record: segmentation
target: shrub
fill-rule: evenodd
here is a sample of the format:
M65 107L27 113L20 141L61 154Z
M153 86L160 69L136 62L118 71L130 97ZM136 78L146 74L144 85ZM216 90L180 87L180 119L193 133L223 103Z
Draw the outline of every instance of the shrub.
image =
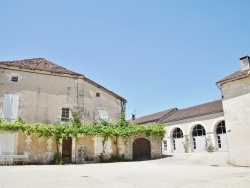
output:
M206 136L205 143L205 150L208 152L214 152L215 151L215 147L213 145L212 140L210 136L208 136L207 138Z
M104 159L104 157L102 153L99 157L99 161L102 163L106 163L119 162L124 162L125 161L125 157L123 153L121 156L119 155L110 155L112 156L108 159Z
M62 157L61 153L58 153L58 152L54 154L54 158L50 163L50 164L59 165L63 165Z

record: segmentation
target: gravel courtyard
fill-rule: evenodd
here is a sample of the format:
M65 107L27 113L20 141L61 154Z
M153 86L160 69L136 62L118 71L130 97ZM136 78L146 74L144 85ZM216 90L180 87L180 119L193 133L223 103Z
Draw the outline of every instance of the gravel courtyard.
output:
M138 162L115 163L105 164L88 164L78 165L48 166L44 165L38 166L33 165L15 166L0 166L0 188L11 187L16 187L20 188L25 187L30 187L34 188L39 187L105 187L111 188L132 187L169 187L173 188L186 187L236 187L241 188L246 187L250 187L250 168L242 167L237 167L231 166L227 163L228 157L227 153L203 153L197 154L194 153L190 154L177 154L173 156L157 160Z

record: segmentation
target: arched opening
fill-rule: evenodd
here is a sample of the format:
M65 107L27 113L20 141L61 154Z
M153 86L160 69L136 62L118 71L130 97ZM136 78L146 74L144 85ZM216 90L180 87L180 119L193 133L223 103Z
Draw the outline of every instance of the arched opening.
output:
M150 160L151 158L151 152L150 141L144 138L139 138L135 140L134 139L133 146L133 160L136 161Z
M206 132L205 128L201 125L199 125L201 124L197 125L193 128L192 132L193 142L193 150L196 151L204 151L205 147Z
M226 128L225 121L221 121L217 126L216 129L217 139L217 143L218 151L228 151L227 141Z
M173 147L173 151L176 152L184 152L183 141L183 133L181 129L179 128L175 128L172 135Z

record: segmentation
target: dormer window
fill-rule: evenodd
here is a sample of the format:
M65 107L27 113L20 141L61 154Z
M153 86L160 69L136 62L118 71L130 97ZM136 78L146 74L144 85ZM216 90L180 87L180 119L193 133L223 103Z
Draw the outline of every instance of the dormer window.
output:
M100 93L96 93L96 97L100 97Z
M12 82L18 82L18 77L16 76L12 76L11 79Z

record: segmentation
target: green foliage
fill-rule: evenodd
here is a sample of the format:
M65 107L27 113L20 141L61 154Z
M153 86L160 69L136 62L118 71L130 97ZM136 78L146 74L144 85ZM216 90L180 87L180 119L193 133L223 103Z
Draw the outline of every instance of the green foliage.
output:
M79 116L76 111L75 111L71 109L71 113L73 118L70 119L70 121L71 121L73 126L80 127L81 125L81 120Z
M17 121L17 122L21 124L25 124L25 122L19 115Z
M207 138L206 136L205 143L205 150L208 152L214 152L215 151L215 147L214 147L210 136L208 136Z
M119 155L110 155L112 156L108 159L104 159L104 157L102 153L99 157L100 162L102 163L106 163L119 162L124 162L125 161L125 157L123 153L121 156Z
M50 163L50 164L59 165L63 165L62 156L60 153L56 153L54 154L54 158Z
M104 137L104 142L110 137L115 137L119 136L125 139L131 136L136 136L142 134L146 134L146 136L150 136L154 137L163 138L165 134L164 126L162 124L158 124L150 126L145 126L137 125L131 124L133 123L126 122L124 117L120 117L122 118L115 124L111 124L103 120L99 125L95 122L88 124L83 124L79 123L78 118L75 122L75 126L63 125L59 125L43 124L37 123L32 125L26 123L22 121L18 121L11 123L12 122L7 122L3 120L0 121L0 130L8 131L12 131L20 129L26 134L37 133L41 136L48 137L54 137L54 138L58 144L59 140L64 138L73 137L77 138L78 134L85 135L101 136Z

